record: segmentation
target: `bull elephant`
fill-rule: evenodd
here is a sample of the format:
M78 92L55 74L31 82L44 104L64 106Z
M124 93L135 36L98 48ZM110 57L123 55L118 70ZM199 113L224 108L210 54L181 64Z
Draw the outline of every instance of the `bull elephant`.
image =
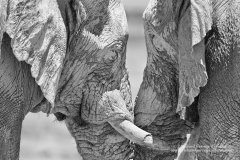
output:
M4 0L0 0L0 41L1 45L0 72L0 160L15 160L19 159L19 147L22 122L25 116L29 112L37 112L42 111L48 114L55 114L58 120L64 120L71 134L75 138L78 150L83 159L120 160L129 159L133 153L130 141L148 146L153 144L152 135L139 128L133 124L133 108L129 81L127 71L125 67L126 51L126 47L128 36L128 31L126 18L123 6L119 0L30 0L18 0L12 1Z
M184 152L179 157L180 160L235 160L240 159L240 115L240 91L240 54L239 50L240 26L240 0L229 1L221 0L150 0L149 4L144 13L145 33L148 54L147 65L144 72L144 77L138 95L135 108L135 124L145 130L152 133L153 137L164 139L170 144L175 146L184 142L185 134L192 130L185 129L185 127L189 123L196 126L193 130ZM150 159L173 160L177 156L176 152L166 151L160 151L157 149L148 149L142 146L137 146L136 151L138 155L137 159L147 160ZM183 123L183 118L187 121Z

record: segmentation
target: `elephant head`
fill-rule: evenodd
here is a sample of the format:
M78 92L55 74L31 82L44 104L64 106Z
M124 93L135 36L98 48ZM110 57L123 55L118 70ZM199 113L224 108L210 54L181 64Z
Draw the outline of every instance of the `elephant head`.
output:
M134 116L135 114L135 124L152 133L154 137L164 140L172 147L172 151L161 152L157 148L149 150L143 147L137 147L137 151L139 159L174 159L177 155L177 148L186 141L186 134L192 130L192 125L184 120L185 116L186 110L191 104L195 105L194 100L198 95L201 87L205 86L207 82L207 75L205 61L205 47L204 38L212 25L210 1L187 0L173 1L151 0L144 13L144 23L145 33L148 55L146 68L145 68L143 81L140 88L136 102ZM193 119L198 117L189 118L189 115L186 115L187 119Z
M127 159L132 152L128 138L134 142L144 145L149 145L152 143L151 134L144 131L133 125L133 108L131 100L131 96L130 85L128 79L128 75L125 67L126 53L126 46L128 37L127 24L126 18L123 7L120 1L109 1L103 0L101 1L78 1L75 12L70 8L66 8L67 12L66 18L69 19L76 13L76 20L72 19L75 29L68 28L70 33L67 53L56 99L55 107L52 112L61 119L65 117L68 128L77 142L78 149L84 159L114 159Z
M39 104L30 107L32 112L42 111L49 113L54 113L59 120L65 120L67 126L76 141L78 149L84 159L127 159L132 153L132 149L130 145L130 140L141 145L152 146L152 137L150 133L144 131L133 124L133 107L129 81L127 71L125 67L126 53L126 46L128 38L128 30L126 17L123 6L119 0L101 0L97 1L91 0L37 0L29 1L25 0L9 1L2 0L3 7L3 11L0 16L0 36L5 32L10 36L13 53L19 61L24 61L31 65L31 75L40 87L44 97Z

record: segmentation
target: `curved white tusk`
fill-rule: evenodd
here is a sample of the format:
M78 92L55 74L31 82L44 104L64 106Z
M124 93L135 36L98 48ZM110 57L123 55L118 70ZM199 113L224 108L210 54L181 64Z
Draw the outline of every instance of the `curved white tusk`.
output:
M145 131L138 127L128 120L115 120L117 121L109 122L109 123L112 127L122 135L133 142L143 146L151 147L153 144L153 138L151 134Z

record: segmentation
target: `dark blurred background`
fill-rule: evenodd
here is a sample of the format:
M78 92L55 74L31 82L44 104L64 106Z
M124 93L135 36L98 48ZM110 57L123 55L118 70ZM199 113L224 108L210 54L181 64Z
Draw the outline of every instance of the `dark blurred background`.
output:
M20 160L79 160L81 159L77 152L74 140L68 132L63 122L58 122L53 115L48 117L44 114L40 113L34 113L36 114L29 113L26 117L23 124L22 137L21 145ZM133 96L135 100L141 81L142 81L143 71L146 64L146 58L147 56L143 32L142 14L147 5L148 0L123 0L125 7L128 20L129 28L129 38L127 50L127 67L129 72L132 89Z

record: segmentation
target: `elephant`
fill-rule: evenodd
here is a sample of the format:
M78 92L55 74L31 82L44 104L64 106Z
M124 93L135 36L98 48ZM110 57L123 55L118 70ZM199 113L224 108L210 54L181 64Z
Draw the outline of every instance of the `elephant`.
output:
M126 56L126 48L128 37L128 27L124 9L120 0L26 0L0 0L0 42L1 46L0 59L0 160L19 160L19 153L22 121L28 112L42 112L55 115L57 120L65 122L70 133L75 139L79 153L84 159L119 160L128 159L133 156L133 142L148 147L153 147L153 139L152 135L133 124L133 108L130 84L128 80L128 73L125 66Z
M138 93L134 113L134 121L136 125L145 130L152 133L153 137L165 140L175 148L183 143L187 132L191 134L184 151L179 155L178 160L236 160L240 159L240 116L240 103L239 99L240 83L239 79L240 71L239 40L240 36L240 0L234 0L230 1L220 0L150 0L149 4L143 14L145 34L148 56L142 84ZM135 152L138 154L136 159L147 160L153 159L170 160L177 158L177 152L169 150L165 151L161 151L157 149L150 149L143 146L137 145ZM193 125L193 129L187 129L185 125Z

